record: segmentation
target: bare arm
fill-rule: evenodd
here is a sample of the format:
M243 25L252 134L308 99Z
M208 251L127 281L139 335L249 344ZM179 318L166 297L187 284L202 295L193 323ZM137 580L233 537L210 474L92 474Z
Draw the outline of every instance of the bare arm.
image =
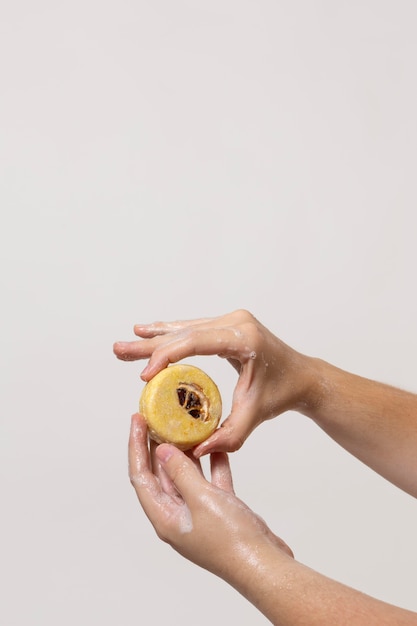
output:
M132 424L129 442L129 469L131 481L144 510L159 536L186 558L222 578L236 589L264 614L275 626L332 626L336 625L363 626L417 626L417 614L382 602L324 576L296 561L287 545L272 532L263 521L235 496L226 453L215 453L211 456L212 482L208 482L203 476L197 462L167 443L148 450L146 425L142 417L136 414L132 419Z
M417 395L413 394L345 372L323 361L306 356L292 349L262 325L248 311L238 311L218 318L134 326L135 332L141 339L137 341L115 343L114 351L118 358L125 360L150 359L141 375L145 382L169 364L190 356L215 354L228 359L239 374L230 415L210 438L198 446L194 452L196 457L215 451L232 451L238 449L257 425L288 410L296 410L310 417L337 442L359 459L398 486L417 497Z
M317 400L306 412L322 429L347 450L387 479L417 498L417 395L377 382L348 373L317 359L314 364L316 375Z

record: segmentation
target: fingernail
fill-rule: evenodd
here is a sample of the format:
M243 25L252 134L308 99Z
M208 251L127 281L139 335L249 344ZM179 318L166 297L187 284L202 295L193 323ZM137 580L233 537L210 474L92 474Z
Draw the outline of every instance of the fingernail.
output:
M161 462L165 463L170 459L174 452L174 447L166 444L160 444L156 450L156 455Z
M140 424L138 421L139 413L135 413L131 415L131 431L134 436L137 436L140 431Z
M194 449L192 453L194 457L194 458L198 459L207 454L206 448L204 445L200 445Z

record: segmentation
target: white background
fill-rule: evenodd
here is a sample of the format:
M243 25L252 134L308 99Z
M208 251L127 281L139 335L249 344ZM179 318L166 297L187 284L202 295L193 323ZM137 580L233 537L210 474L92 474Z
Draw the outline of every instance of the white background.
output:
M133 339L133 323L217 315L245 306L292 347L365 376L417 391L416 213L417 93L416 3L412 0L178 0L76 0L0 1L1 412L1 625L14 626L177 624L263 624L267 621L233 589L180 557L158 539L137 502L127 477L126 449L129 424L143 386L138 375L144 363L121 363L112 356L113 341ZM260 427L232 458L237 493L293 548L298 559L323 573L387 601L416 610L417 503L352 458L304 417L290 413ZM194 360L214 377L222 392L227 413L235 377L224 361L208 357Z

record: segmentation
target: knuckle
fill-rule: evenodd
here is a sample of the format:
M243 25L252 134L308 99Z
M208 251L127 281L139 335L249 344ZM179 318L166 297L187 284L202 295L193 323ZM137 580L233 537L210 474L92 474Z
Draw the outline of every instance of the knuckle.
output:
M240 449L243 445L245 440L243 436L236 432L232 426L226 426L225 429L226 430L225 435L223 439L225 445L225 449L230 452L234 452Z
M143 492L147 489L149 488L149 484L139 475L135 475L129 476L130 483L131 485L134 489L138 497L140 497Z
M139 480L139 476L131 471L129 471L129 480L131 484L135 490L139 487L140 482Z
M256 351L260 349L264 344L264 336L262 330L259 326L256 321L251 321L245 323L242 327L242 331L245 335L246 341L250 348Z
M197 338L201 334L199 330L192 328L188 328L181 332L181 347L186 350L189 356L194 356L197 354L196 343Z
M176 463L172 463L169 471L171 480L177 485L182 483L184 478L188 472L188 467L185 461L181 461Z
M149 488L149 485L147 481L140 474L136 473L129 473L129 479L132 486L135 490L138 496L139 496L142 491L147 488Z
M230 445L229 446L229 451L232 452L238 451L243 445L244 441L244 439L240 437L234 436L229 440Z
M248 310L241 308L243 309L238 309L233 312L232 316L237 322L242 324L243 323L254 322L255 320L254 316Z
M153 352L151 359L153 363L158 364L159 367L167 367L171 363L175 362L174 356L173 356L171 351L168 350L166 345L161 345L156 347Z
M156 534L159 539L165 543L171 544L172 540L170 539L170 535L167 529L158 524L157 523L154 527Z
M250 341L258 346L261 342L263 337L261 326L255 316L247 310L243 309L237 309L232 315L236 324L239 325L241 330Z

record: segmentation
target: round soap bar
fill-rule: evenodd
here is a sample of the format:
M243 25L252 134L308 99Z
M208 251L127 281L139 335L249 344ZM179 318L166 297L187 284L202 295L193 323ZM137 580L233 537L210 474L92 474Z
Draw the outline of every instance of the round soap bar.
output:
M159 443L171 443L183 450L189 449L200 443L209 437L217 427L221 416L222 406L220 393L216 385L210 377L200 369L194 366L183 364L176 364L166 368L153 377L145 386L140 399L139 410L147 421L150 437Z

